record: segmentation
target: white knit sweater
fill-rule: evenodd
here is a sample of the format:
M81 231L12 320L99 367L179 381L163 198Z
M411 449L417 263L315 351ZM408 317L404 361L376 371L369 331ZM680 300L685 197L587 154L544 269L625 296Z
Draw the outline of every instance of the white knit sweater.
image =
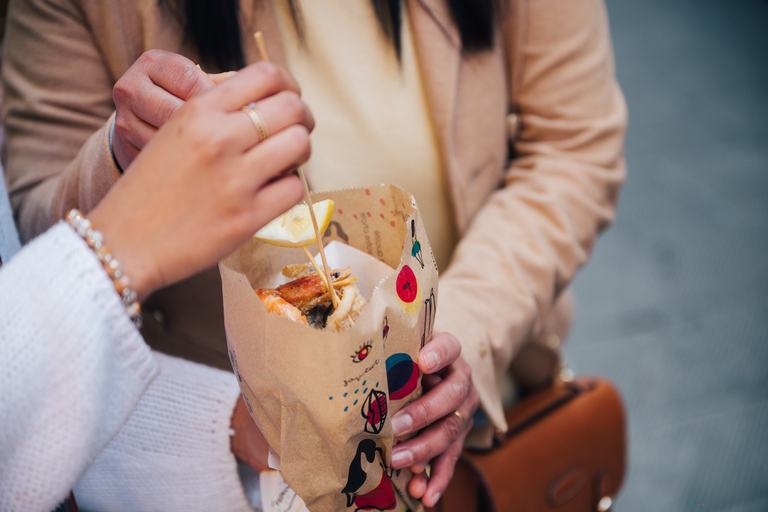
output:
M67 226L60 224L34 241L0 270L0 507L0 511L49 511L55 507L79 481L75 492L81 508L101 511L252 510L244 493L230 449L229 432L230 417L240 389L232 374L151 352L129 320L108 277L84 242Z

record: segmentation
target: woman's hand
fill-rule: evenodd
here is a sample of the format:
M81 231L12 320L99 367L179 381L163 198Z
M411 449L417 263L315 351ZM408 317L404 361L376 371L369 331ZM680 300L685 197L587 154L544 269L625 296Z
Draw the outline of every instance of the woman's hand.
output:
M269 445L248 411L248 410L242 395L238 399L234 409L231 421L231 426L234 433L231 438L231 449L236 458L240 461L250 466L258 472L269 470L268 461Z
M176 110L180 108L185 102L200 93L215 86L215 81L187 58L177 54L160 50L150 50L141 55L137 60L116 83L113 89L113 99L116 111L112 148L116 159L122 169L127 169L139 153Z
M309 158L309 133L315 124L310 112L297 93L298 87L292 76L270 63L259 63L251 66L188 101L173 114L136 158L129 170L114 186L89 216L105 238L140 298L153 290L173 283L208 267L243 243L258 229L302 199L302 184L291 171ZM262 142L251 119L240 107L253 102L269 128L270 136Z
M396 437L420 430L419 436L397 445L393 450L391 464L393 468L398 469L409 467L416 473L409 485L409 493L416 498L420 498L428 508L436 504L452 477L455 465L461 453L464 440L472 425L472 417L479 404L479 398L472 385L470 366L460 357L461 345L453 335L446 333L436 333L420 352L418 366L423 375L424 395L402 409L391 420ZM424 468L431 461L431 476L425 475Z

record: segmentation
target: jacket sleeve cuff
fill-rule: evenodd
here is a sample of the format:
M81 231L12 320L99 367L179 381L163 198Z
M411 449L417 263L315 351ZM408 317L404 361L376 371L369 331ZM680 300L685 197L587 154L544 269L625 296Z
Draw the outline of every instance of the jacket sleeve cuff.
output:
M70 168L80 169L82 182L78 187L80 191L79 208L86 212L92 210L101 200L118 180L122 174L113 157L110 142L110 131L115 118L114 112L101 128L89 137Z
M453 301L449 286L445 286L441 280L439 291L438 305L434 327L435 332L448 332L456 336L462 346L461 355L471 367L473 384L478 394L481 406L497 431L505 432L507 428L501 394L497 382L499 377L495 368L492 345L487 332L480 323L472 319L461 306L461 302Z

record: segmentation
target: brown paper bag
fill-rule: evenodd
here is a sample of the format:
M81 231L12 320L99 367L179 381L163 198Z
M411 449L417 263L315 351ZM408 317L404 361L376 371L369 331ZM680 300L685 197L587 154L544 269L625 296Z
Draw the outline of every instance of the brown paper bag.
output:
M335 212L323 242L334 240L366 252L393 268L381 283L369 283L373 293L354 326L340 332L312 329L268 312L252 289L268 286L285 265L307 261L301 250L272 246L252 239L220 264L223 286L225 322L231 360L249 410L279 459L282 476L312 512L334 512L348 510L422 510L422 505L407 494L409 471L394 471L388 466L394 442L390 419L400 408L421 395L421 380L415 361L431 331L436 307L438 272L414 198L407 192L391 185L315 193L312 201L334 199Z

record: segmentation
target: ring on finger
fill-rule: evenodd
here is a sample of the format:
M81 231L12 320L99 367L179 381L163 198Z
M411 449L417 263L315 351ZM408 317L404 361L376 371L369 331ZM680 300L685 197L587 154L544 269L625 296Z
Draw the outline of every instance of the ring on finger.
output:
M265 140L269 137L269 132L266 123L260 113L254 108L247 105L242 107L242 109L249 117L253 123L258 133L259 137L259 142L263 142Z
M465 428L467 423L465 418L462 413L457 410L456 410L452 412L454 413L453 414L458 417L461 422L461 430L462 432Z

